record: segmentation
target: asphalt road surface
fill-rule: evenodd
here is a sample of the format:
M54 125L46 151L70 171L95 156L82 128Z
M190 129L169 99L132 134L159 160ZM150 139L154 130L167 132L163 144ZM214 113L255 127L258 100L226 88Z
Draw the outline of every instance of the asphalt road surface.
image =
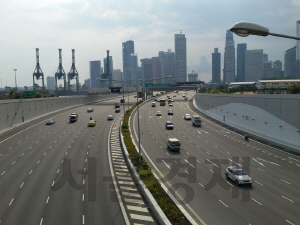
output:
M156 105L156 107L151 107L151 101L140 107L140 122L142 151L166 186L171 192L175 190L181 201L179 206L193 218L197 224L239 224L299 224L300 218L300 198L299 194L300 184L300 158L253 140L245 141L242 136L215 123L194 109L190 101L184 101L182 90L174 99L173 107ZM234 182L225 179L225 169L230 165L242 167L252 178L253 186L236 186ZM166 147L166 142L170 136L179 139L182 144L180 153L169 151ZM185 113L192 114L199 114L202 119L202 127L193 127L192 122L183 119ZM174 130L166 130L165 123L168 119L174 123ZM133 114L134 125L133 134L137 135L137 114ZM173 108L174 115L167 115L167 109ZM157 110L162 111L162 116L154 115ZM195 93L190 91L187 95L191 99Z

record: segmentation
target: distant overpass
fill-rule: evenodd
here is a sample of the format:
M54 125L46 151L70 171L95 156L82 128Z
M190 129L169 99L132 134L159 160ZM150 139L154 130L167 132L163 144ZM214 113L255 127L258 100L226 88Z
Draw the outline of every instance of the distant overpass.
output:
M145 87L147 87L149 91L159 91L176 90L197 90L198 86L203 85L204 83L204 81L196 81L194 82L176 82L176 84L168 84L164 85L158 84L145 84Z

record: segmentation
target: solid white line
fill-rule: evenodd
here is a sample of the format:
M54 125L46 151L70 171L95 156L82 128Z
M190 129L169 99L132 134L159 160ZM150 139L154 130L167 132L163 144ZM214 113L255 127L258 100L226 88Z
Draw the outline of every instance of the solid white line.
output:
M280 180L288 184L292 184L282 179Z
M251 198L251 199L260 205L262 205L262 204L253 198Z
M293 203L294 203L294 201L284 196L281 196L284 198Z
M85 217L84 214L82 220L83 218L83 224L85 224Z
M294 225L294 224L287 220L285 221L292 225Z
M223 201L219 200L224 206L228 207L230 206L226 205Z
M14 199L14 198L10 201L9 205L9 207L12 203Z

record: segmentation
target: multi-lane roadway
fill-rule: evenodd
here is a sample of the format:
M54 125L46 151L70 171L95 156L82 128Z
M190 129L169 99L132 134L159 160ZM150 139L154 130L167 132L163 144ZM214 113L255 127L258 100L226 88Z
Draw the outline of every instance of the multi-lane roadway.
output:
M173 107L156 105L156 107L151 107L151 101L140 107L140 123L142 152L152 165L156 173L171 192L175 190L179 201L179 207L198 224L290 224L299 224L300 214L300 198L299 194L300 182L300 158L253 140L245 141L242 136L217 124L193 108L192 101L185 101L182 92L173 97ZM252 178L253 185L240 187L233 182L225 179L225 169L231 165L240 167L248 173ZM166 147L166 140L171 137L179 139L182 144L180 153L170 152ZM202 127L193 127L191 121L187 121L182 117L186 114L199 114L202 119ZM133 114L131 122L131 126L136 140L137 130L137 114ZM165 123L168 119L174 123L174 130L166 130ZM169 108L173 109L174 115L166 115ZM188 92L188 98L192 99L194 92ZM156 110L162 111L162 116L156 116Z

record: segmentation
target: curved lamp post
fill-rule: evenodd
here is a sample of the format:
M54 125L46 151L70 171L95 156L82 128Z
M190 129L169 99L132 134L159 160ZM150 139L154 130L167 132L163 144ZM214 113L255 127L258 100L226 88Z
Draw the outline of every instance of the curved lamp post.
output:
M239 36L244 37L248 36L249 35L266 36L270 35L280 37L298 40L299 42L300 38L300 37L297 37L280 34L273 33L269 32L269 29L263 26L257 24L246 22L239 22L235 24L234 24L232 28L229 30Z

